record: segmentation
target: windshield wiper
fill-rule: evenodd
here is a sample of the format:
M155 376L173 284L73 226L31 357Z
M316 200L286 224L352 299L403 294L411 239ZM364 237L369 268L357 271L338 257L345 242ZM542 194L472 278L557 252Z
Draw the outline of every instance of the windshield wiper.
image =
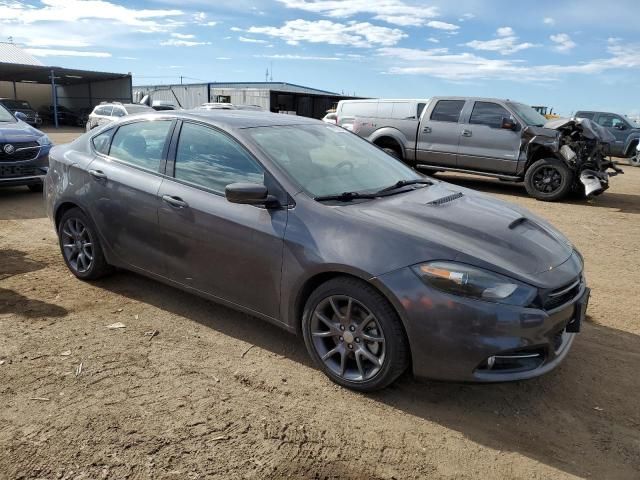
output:
M376 194L380 194L401 188L406 186L420 184L429 185L433 185L432 181L425 179L414 179L412 180L399 180L394 184L390 186L384 188L376 192Z
M319 201L327 201L332 200L345 201L349 201L357 199L372 199L377 197L377 194L362 193L353 191L351 192L345 192L338 194L319 196L314 197L314 200Z

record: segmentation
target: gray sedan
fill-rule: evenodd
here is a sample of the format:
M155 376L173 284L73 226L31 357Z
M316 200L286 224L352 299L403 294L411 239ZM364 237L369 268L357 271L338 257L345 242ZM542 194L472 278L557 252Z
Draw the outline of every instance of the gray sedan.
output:
M562 234L543 220L518 206L420 175L366 141L341 128L310 119L259 112L202 111L166 112L128 117L52 150L45 188L46 209L57 230L62 255L71 272L84 281L97 279L117 267L128 269L257 316L303 336L311 357L334 382L364 392L389 386L410 364L416 376L450 380L487 382L524 379L543 374L558 365L567 354L584 317L589 294L583 274L582 257Z

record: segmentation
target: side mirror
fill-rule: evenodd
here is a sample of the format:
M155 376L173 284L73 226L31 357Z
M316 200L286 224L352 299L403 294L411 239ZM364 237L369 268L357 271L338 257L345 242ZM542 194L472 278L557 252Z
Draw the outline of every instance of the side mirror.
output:
M499 128L503 129L514 130L517 128L517 124L513 119L505 117L502 118L501 127Z
M15 118L24 122L26 122L28 118L26 114L18 111L19 112L15 112L14 116Z
M269 195L267 187L261 184L251 183L233 183L225 187L225 198L231 203L255 205L275 206L279 205L277 200L274 196Z

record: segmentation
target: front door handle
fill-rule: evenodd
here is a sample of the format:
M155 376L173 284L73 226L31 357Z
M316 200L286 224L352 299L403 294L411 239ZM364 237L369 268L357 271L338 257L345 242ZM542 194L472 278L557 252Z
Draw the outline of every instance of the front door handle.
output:
M88 172L94 179L99 180L107 180L107 175L103 172L100 170L89 170Z
M431 133L432 131L431 127L427 126L426 125L423 129L423 133Z
M180 208L184 208L188 207L188 203L183 200L179 197L167 195L163 195L162 200L167 203L173 207Z
M462 136L469 137L473 136L472 135L472 132L470 130L464 129L462 131Z

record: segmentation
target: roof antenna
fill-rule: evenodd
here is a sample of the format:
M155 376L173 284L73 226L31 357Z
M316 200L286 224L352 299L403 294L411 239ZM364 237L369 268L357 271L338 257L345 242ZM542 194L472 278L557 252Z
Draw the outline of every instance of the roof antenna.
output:
M273 62L271 62L270 65L271 72L270 75L270 81L273 82Z

